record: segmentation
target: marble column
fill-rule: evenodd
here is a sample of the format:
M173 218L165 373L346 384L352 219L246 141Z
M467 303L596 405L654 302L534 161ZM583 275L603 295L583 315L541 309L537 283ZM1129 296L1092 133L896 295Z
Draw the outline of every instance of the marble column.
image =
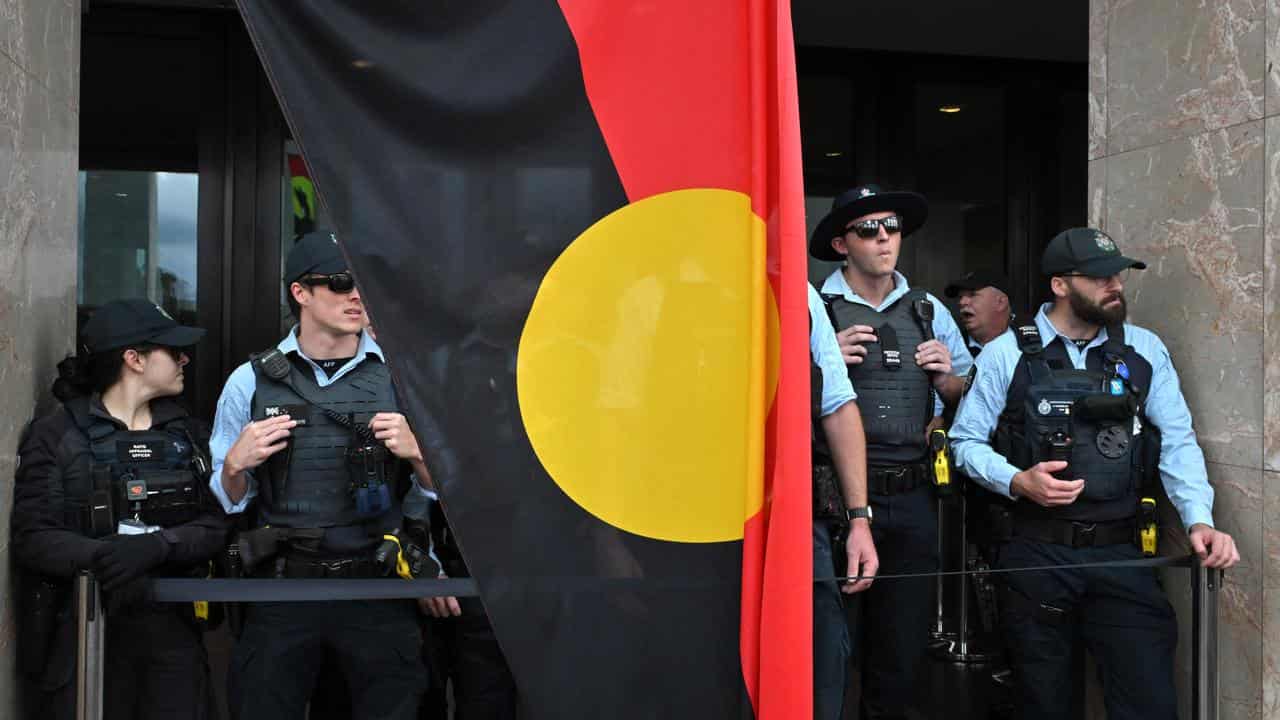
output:
M1244 560L1229 574L1220 601L1221 653L1221 716L1227 720L1280 717L1280 496L1280 362L1272 360L1280 326L1276 305L1276 238L1280 236L1280 174L1280 76L1270 63L1280 48L1280 0L1090 0L1089 218L1115 237L1127 253L1149 262L1150 270L1135 274L1128 288L1132 320L1157 332L1167 344L1193 415L1216 495L1214 521L1236 538ZM1179 615L1184 641L1190 631L1186 573L1168 571L1165 584ZM1185 718L1189 697L1189 642L1182 642L1179 657L1179 691ZM1164 547L1185 546L1185 534L1169 512Z
M15 452L23 426L47 401L55 363L74 347L77 234L78 94L81 5L80 0L0 0L0 386L6 411L0 414L0 553L0 717L22 717L16 685L15 638L18 622L8 545Z

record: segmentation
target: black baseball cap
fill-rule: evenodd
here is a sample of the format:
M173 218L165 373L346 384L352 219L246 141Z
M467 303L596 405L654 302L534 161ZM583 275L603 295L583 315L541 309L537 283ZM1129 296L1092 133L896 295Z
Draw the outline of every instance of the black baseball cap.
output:
M317 229L301 237L294 245L287 256L283 279L285 283L292 283L307 274L326 275L346 271L348 267L346 260L339 249L334 231Z
M965 274L960 278L947 285L943 292L947 298L955 298L963 291L977 290L986 287L992 287L999 290L1007 295L1011 295L1009 279L1001 272L991 269L976 269Z
M1050 241L1042 257L1042 273L1051 276L1073 273L1106 279L1128 268L1147 269L1146 263L1122 255L1115 241L1101 230L1090 228L1073 228L1060 233Z
M181 325L159 306L144 297L111 301L99 307L85 324L81 333L81 343L92 353L144 343L173 347L185 347L193 345L202 339L206 331L202 328Z

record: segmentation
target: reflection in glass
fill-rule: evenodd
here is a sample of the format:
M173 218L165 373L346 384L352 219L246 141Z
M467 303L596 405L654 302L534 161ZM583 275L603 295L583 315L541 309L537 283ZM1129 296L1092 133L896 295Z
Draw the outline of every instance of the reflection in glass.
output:
M196 173L94 170L80 172L78 302L82 315L110 300L128 297L148 297L180 322L195 325L197 282L197 221L198 181Z

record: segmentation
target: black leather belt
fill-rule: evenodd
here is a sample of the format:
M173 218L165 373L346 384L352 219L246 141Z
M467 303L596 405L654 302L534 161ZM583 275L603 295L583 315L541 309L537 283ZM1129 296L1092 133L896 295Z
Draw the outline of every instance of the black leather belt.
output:
M922 463L915 463L888 468L868 468L867 488L869 493L881 495L896 495L910 492L923 485L931 482L931 467Z
M1028 519L1015 517L1013 524L1013 534L1019 537L1076 548L1124 544L1133 544L1135 540L1135 522L1133 518L1104 522L1093 523L1045 518Z
M371 556L336 557L330 558L299 556L291 554L277 557L274 562L268 561L253 574L258 578L271 577L297 579L344 578L349 579L378 578L387 576L386 568L375 562Z

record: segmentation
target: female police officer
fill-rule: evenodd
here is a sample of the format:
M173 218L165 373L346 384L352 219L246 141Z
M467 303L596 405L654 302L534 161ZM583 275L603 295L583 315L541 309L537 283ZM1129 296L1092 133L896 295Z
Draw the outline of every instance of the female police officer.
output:
M203 574L225 542L226 518L208 491L207 429L189 416L174 398L183 390L187 348L203 337L204 329L181 326L150 300L116 300L101 307L83 327L82 354L61 362L54 392L63 406L33 424L21 445L12 522L13 556L26 572L22 648L24 668L39 684L40 717L71 717L75 707L73 665L75 654L74 623L70 621L70 580L81 570L92 570L101 583L107 608L104 708L105 718L203 718L209 707L208 669L200 634L202 607L189 604L158 605L148 602L150 576Z

